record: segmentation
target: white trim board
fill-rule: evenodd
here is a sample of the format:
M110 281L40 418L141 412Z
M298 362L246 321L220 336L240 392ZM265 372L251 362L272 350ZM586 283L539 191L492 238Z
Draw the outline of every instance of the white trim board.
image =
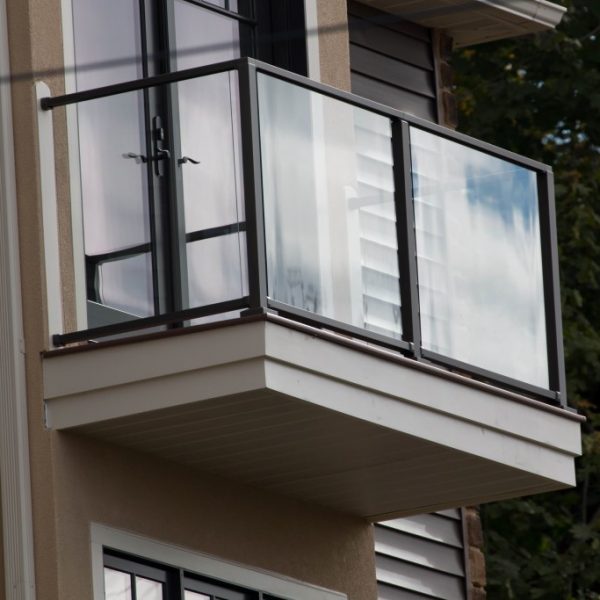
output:
M261 591L288 600L346 600L345 594L305 583L274 573L249 567L160 541L148 538L135 533L112 528L102 524L90 523L91 543L93 594L94 600L104 600L103 553L104 548L114 549L170 566L178 567L196 574L216 579L226 583Z
M17 205L11 101L11 84L2 82L0 86L0 452L1 512L3 532L5 600L35 600L35 587L31 501L24 352L21 305L21 287L19 263ZM5 0L0 0L0 72L5 78L10 76L6 5Z

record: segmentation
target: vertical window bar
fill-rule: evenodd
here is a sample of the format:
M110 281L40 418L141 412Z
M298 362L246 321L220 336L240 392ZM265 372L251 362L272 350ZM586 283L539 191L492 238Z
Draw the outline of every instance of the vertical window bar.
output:
M249 310L244 314L261 313L267 309L267 283L263 205L262 179L259 132L258 97L256 66L249 60L245 60L238 66L241 115L241 138L245 207L247 226L246 234L247 244L249 289Z
M393 120L392 125L392 147L394 166L394 176L397 222L396 227L397 231L402 323L403 339L409 343L416 358L420 356L421 342L417 282L417 272L414 207L412 197L412 188L409 123L402 120Z
M554 200L554 187L553 174L549 172L538 172L537 177L542 251L542 264L544 287L544 296L547 345L550 389L556 392L556 397L561 406L566 408L567 404L566 391L566 377L565 373L559 277L559 269L556 224Z

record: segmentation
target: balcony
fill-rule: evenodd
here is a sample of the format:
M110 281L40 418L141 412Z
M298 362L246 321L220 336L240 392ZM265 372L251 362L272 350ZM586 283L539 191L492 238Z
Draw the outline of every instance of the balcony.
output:
M74 293L80 305L80 331L54 333L55 348L44 355L47 427L88 435L338 510L378 519L551 490L574 484L573 458L580 452L580 418L566 407L551 172L546 166L391 109L251 60L245 59L43 100L42 109L64 110L80 132L75 176L82 184L72 212L82 215L82 244ZM154 115L156 107L166 107L169 120Z

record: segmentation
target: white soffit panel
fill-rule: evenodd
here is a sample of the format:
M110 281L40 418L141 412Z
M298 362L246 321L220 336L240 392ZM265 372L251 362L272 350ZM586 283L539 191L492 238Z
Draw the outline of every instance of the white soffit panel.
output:
M457 47L466 46L499 39L508 38L553 28L559 24L567 8L546 0L358 0L362 3L393 14L425 27L446 30L453 39Z

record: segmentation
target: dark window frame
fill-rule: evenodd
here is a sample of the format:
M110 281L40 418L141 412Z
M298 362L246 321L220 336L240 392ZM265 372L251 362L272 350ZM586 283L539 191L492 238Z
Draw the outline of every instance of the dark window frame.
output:
M205 595L222 600L262 600L267 598L271 600L283 600L259 590L244 587L208 576L192 572L174 565L165 564L110 548L104 547L103 552L103 573L106 568L124 573L130 576L132 583L132 599L136 600L135 587L135 577L140 577L161 583L163 587L163 600L185 600L185 590Z

